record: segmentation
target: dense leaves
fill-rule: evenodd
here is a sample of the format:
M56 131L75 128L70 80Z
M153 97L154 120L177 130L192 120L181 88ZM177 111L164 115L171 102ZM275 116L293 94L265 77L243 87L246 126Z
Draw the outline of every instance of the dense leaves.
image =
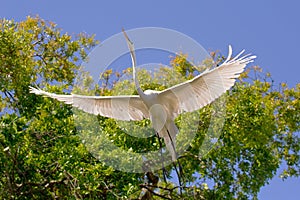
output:
M80 62L87 58L87 52L98 43L93 38L82 33L75 37L61 31L54 23L45 21L37 17L28 17L25 21L19 22L4 19L0 20L0 85L1 91L0 114L0 199L126 199L149 198L162 199L243 199L256 198L259 191L275 174L281 163L286 164L286 170L282 172L282 178L300 175L300 143L299 139L300 119L300 83L291 89L284 84L275 85L269 74L264 75L259 67L249 67L247 72L243 73L240 80L226 95L226 106L225 123L218 141L209 153L203 152L201 148L208 130L211 118L215 111L214 105L210 105L194 113L187 115L183 114L176 119L176 123L180 124L184 133L193 128L197 131L194 139L181 154L180 161L183 173L181 190L179 190L173 165L165 167L169 177L165 183L161 169L145 174L119 171L107 165L105 158L112 158L119 153L116 149L108 153L99 147L95 152L91 148L102 146L105 139L124 150L131 152L143 152L159 150L160 145L157 137L142 138L134 137L134 133L142 129L146 135L152 131L149 120L138 122L120 122L99 116L93 122L85 115L79 115L85 123L82 127L76 126L72 108L57 101L29 94L28 86L36 85L50 92L62 93L72 88L74 92L85 94L114 95L135 93L132 80L118 80L124 75L131 77L131 68L122 72L106 71L103 75L103 85L92 89L90 77L80 69ZM170 64L172 68L161 67L158 72L151 74L144 70L138 72L142 88L160 90L193 77L198 71L211 66L211 62L206 62L204 66L192 66L186 60L184 54L173 58ZM96 123L101 127L98 134L89 132L84 128L92 125ZM132 164L130 154L122 156L124 163ZM200 118L200 122L193 127L189 122L196 116ZM220 63L223 57L213 52L213 58ZM187 135L180 134L177 139L184 141ZM125 128L131 131L131 135L126 134ZM92 145L88 143L87 138L94 141Z

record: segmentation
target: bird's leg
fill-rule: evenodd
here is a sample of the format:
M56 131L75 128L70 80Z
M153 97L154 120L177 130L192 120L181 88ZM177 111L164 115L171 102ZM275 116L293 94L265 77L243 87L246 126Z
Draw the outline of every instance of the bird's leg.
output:
M167 182L166 175L167 174L166 170L164 166L164 161L162 149L162 145L159 134L156 132L156 134L158 138L160 149L161 156L162 160L161 158L162 164L162 168L164 181Z
M174 160L173 165L174 166L177 176L178 176L178 180L179 184L180 192L182 195L182 181L181 179L183 178L183 174L181 165L178 159L175 163L175 161ZM170 139L171 143L176 154L177 154L173 140L168 130L167 131L168 135ZM176 164L176 162L178 163L179 171L178 170Z

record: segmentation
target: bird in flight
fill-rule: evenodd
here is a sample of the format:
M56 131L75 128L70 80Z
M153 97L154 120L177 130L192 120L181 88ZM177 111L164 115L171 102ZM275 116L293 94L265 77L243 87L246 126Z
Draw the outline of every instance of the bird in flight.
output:
M163 138L167 149L171 155L172 161L177 161L176 146L176 135L179 131L174 121L177 116L184 112L191 112L199 109L211 103L234 85L235 81L243 71L247 64L253 61L257 57L253 55L247 55L241 56L244 52L244 50L232 59L232 49L230 45L227 59L219 66L210 70L207 70L192 79L176 85L162 91L149 90L143 91L140 86L137 76L136 67L136 59L134 45L124 30L123 31L131 56L133 72L133 78L138 95L108 96L86 96L73 94L67 95L61 95L47 92L37 88L30 87L30 93L49 97L73 106L88 113L126 121L135 120L150 119L152 126L160 138Z

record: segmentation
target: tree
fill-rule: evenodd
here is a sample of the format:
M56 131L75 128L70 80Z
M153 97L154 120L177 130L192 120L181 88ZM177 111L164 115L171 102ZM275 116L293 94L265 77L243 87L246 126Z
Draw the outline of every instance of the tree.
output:
M112 157L115 152L107 155L99 148L96 153L89 151L89 144L83 142L82 137L97 137L82 130L75 126L72 108L57 101L29 94L28 88L30 85L42 87L51 92L61 93L71 90L87 94L110 95L128 91L132 86L130 80L116 81L123 74L132 74L130 69L120 72L109 70L104 73L105 84L100 87L90 88L91 82L88 75L80 67L80 62L87 58L87 52L97 44L93 36L82 34L74 37L57 28L55 23L45 21L37 17L28 17L24 22L2 19L0 23L0 73L1 97L0 110L1 114L0 123L0 197L4 199L49 199L53 198L66 199L135 199L139 198L170 199L219 199L223 198L238 199L256 198L259 191L275 174L280 164L285 161L287 167L281 177L299 176L300 172L299 138L300 108L300 84L291 89L284 84L275 86L270 74L263 74L260 68L255 66L244 73L234 88L227 93L225 123L218 141L210 152L204 155L198 150L204 141L213 111L213 104L198 111L201 123L196 125L197 132L193 141L179 159L183 173L182 184L180 191L174 180L174 169L172 165L164 167L168 174L167 182L164 181L162 170L144 173L130 173L117 170L105 164L104 156ZM161 68L159 73L152 75L143 69L139 74L145 82L141 84L143 89L163 89L171 84L191 78L199 70L199 66L190 66L183 54L173 58L171 62L172 68ZM111 141L122 149L139 152L160 149L157 137L137 138L127 134L117 126L119 122L98 115L96 122L86 121L87 126L91 123L98 123L101 127L101 132ZM139 127L148 131L149 120L138 122ZM213 53L213 58L218 62L222 61L222 55ZM189 115L181 115L176 122L181 123ZM74 79L78 73L82 73L81 80ZM205 67L210 67L210 63L206 63ZM189 125L183 122L183 128ZM161 75L166 81L162 82ZM125 161L131 157L124 157ZM103 140L97 140L100 144Z

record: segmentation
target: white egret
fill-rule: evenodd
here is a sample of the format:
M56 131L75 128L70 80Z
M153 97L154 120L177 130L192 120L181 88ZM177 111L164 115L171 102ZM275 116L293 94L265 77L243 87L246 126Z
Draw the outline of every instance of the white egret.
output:
M158 134L158 136L163 138L167 148L171 155L173 161L177 160L176 149L176 136L178 129L173 120L180 114L184 112L191 112L199 109L207 105L219 97L225 92L231 88L248 63L253 62L256 56L247 55L240 57L244 51L242 51L235 57L231 59L232 53L232 49L230 45L227 59L218 67L206 71L192 79L176 85L162 91L147 90L144 92L141 88L137 79L136 64L136 59L134 46L123 29L123 31L131 54L133 73L133 77L138 95L111 96L86 96L73 94L69 95L62 95L46 92L40 89L30 87L30 93L47 96L72 105L88 113L126 121L135 120L140 120L147 118L151 120L152 126Z

